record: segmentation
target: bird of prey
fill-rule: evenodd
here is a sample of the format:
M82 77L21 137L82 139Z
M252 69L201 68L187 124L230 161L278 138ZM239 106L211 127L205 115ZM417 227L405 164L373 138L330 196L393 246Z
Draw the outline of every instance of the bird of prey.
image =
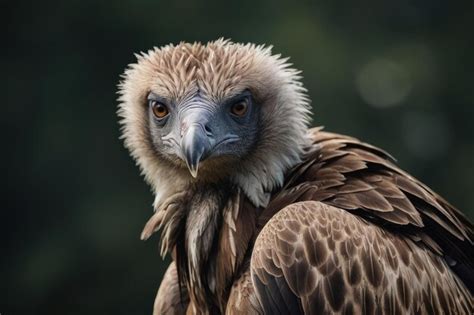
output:
M137 56L137 62L128 67L120 84L119 111L124 142L154 192L154 213L144 228L142 238L147 239L156 231L161 231L161 255L171 254L172 261L162 280L154 305L155 314L474 314L473 226L463 214L425 185L399 168L387 152L354 138L309 127L310 105L300 74L283 57L271 53L272 48L220 39L209 43L183 43L156 48Z

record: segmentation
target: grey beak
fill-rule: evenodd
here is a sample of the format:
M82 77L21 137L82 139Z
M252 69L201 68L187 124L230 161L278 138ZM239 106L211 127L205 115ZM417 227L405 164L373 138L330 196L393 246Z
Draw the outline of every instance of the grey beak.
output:
M212 146L211 141L204 128L204 126L199 123L194 123L187 128L187 129L181 140L181 149L188 168L192 176L196 178L198 173L199 163L206 158L209 154Z

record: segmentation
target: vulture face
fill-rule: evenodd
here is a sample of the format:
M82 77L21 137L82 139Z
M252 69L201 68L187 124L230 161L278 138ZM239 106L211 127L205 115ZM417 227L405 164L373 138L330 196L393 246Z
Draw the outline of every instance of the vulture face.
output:
M198 91L185 100L168 100L150 91L148 98L148 110L149 130L155 150L180 166L184 162L193 177L197 178L199 166L202 165L204 170L214 171L216 165L220 164L223 169L235 168L239 160L247 156L256 141L258 134L259 108L249 90L245 90L217 103ZM213 167L206 167L208 160Z
M193 181L217 183L225 180L242 189L256 206L264 205L268 198L268 193L282 184L285 172L300 161L301 154L308 143L306 131L309 118L309 105L297 71L278 55L272 55L270 48L249 44L243 45L224 40L206 43L184 43L157 48L137 56L138 61L127 69L120 85L119 114L126 147L130 150L148 181L153 187L157 196L155 202L159 203L162 197L179 186L183 187Z

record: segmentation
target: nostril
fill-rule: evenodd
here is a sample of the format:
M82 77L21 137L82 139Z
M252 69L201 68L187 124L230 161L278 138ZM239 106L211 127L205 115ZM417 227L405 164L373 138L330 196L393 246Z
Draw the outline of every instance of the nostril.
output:
M206 132L206 134L209 135L207 136L212 135L212 131L210 127L206 124L205 124L204 128Z

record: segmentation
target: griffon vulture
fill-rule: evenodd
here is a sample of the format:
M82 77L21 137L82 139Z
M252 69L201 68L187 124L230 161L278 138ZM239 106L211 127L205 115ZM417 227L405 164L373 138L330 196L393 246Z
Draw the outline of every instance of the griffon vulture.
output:
M161 255L170 253L173 259L161 283L154 305L154 314L449 314L474 314L473 289L473 226L461 213L428 187L399 168L389 154L378 148L354 138L308 127L310 111L309 101L299 73L279 55L273 55L269 47L234 43L223 39L207 43L183 43L157 48L137 56L138 60L126 70L120 85L119 111L124 141L155 194L154 214L144 228L141 239L146 239L156 231L161 230Z

